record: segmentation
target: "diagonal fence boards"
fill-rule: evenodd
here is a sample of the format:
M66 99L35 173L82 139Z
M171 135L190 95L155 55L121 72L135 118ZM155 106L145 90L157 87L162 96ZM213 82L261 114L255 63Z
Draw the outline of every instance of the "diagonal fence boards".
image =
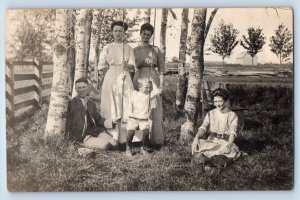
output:
M26 112L36 108L42 104L43 100L51 94L51 90L53 73L53 62L22 61L11 61L5 60L5 73L6 95L6 116L10 119L18 116Z

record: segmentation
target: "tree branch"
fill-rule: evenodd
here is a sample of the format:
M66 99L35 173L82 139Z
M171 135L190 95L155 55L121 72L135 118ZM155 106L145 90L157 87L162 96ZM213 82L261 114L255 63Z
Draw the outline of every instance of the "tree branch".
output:
M215 8L212 12L209 19L205 29L204 37L204 41L206 38L209 30L214 17L216 14L218 10L218 8Z

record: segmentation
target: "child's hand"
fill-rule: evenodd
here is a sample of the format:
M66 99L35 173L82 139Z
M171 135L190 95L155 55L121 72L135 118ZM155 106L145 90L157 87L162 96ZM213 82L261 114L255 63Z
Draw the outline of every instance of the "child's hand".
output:
M122 74L121 77L121 78L123 82L126 78L126 74Z
M127 67L128 61L125 60L125 58L122 62L123 67Z
M115 118L112 118L112 123L115 124L121 119L121 116L119 116Z

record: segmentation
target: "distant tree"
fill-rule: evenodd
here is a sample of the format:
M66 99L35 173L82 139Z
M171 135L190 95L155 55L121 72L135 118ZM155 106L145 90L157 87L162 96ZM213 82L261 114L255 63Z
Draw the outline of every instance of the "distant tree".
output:
M231 56L233 49L237 46L238 42L237 40L238 30L234 28L232 24L227 24L222 20L217 28L214 29L214 33L210 38L211 43L211 47L208 49L210 50L214 53L219 54L222 58L222 64L224 64L224 60L227 56L228 58Z
M43 61L52 59L52 51L51 46L53 42L55 14L55 10L45 9L35 9L33 10L16 10L8 12L13 15L12 21L17 27L14 33L12 33L12 40L8 42L7 48L7 52L10 58L16 60L30 60L35 58Z
M275 30L275 36L273 36L270 38L270 42L269 46L271 47L271 51L276 54L279 58L279 60L280 64L289 60L290 59L289 57L290 55L293 51L293 47L292 34L288 28L287 28L282 24L277 27L279 28Z
M255 28L251 27L249 28L248 29L248 36L243 35L240 44L245 48L252 58L252 66L253 64L253 58L257 53L261 51L263 46L265 43L266 37L263 35L262 30L264 29L260 28L254 29Z

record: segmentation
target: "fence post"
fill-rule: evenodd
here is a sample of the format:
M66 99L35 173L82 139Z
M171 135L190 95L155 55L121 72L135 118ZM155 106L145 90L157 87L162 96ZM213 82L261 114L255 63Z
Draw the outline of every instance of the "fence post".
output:
M12 121L14 121L15 116L14 93L14 65L8 61L5 62L6 66L7 64L7 68L8 68L10 73L8 75L8 80L6 80L7 83L10 88L10 95L9 92L7 92L6 97L10 103L11 105L11 113L10 113L11 115L9 116Z
M39 106L42 106L42 71L43 65L42 65L43 63L35 59L34 58L35 67L36 71L35 69L36 73L35 73L37 76L37 80L36 80L38 84L38 91L37 93L38 97L38 101L37 101Z

